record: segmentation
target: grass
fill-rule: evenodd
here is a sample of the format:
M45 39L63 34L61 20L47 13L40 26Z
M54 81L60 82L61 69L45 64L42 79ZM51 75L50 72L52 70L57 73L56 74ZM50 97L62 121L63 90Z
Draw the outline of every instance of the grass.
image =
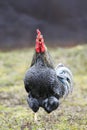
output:
M74 77L74 87L72 95L69 95L67 99L62 103L58 109L49 115L42 109L39 110L38 115L38 123L35 123L33 119L34 115L30 108L29 108L26 100L27 94L25 91L23 83L23 78L26 71L30 64L32 57L33 53L33 49L28 49L18 50L6 52L0 52L0 130L87 130L87 47L86 45L84 46L79 46L68 49L60 48L51 49L51 47L49 50L54 60L56 65L60 62L64 63L66 65L72 70Z

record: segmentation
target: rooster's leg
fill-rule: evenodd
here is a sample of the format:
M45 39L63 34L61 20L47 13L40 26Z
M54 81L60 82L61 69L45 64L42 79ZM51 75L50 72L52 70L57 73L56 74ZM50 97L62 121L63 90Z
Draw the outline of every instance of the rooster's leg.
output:
M50 123L51 119L51 113L49 113L48 116L48 120Z
M37 113L34 113L34 121L36 124L38 120L37 117Z

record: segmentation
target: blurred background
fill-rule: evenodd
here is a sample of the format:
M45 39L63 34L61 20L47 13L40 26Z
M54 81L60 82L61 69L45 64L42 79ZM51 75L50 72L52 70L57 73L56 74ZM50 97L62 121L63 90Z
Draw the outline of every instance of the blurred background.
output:
M0 0L0 130L87 130L87 0ZM67 99L62 102L57 110L52 113L49 118L47 113L42 109L39 110L38 115L38 124L34 122L34 114L28 106L26 99L27 99L27 94L25 90L23 81L25 73L30 66L34 50L36 35L36 29L39 28L44 36L46 44L54 62L55 66L59 63L63 63L65 66L69 67L73 74L74 80L74 86L73 93L69 95Z
M45 38L45 41L50 45L71 46L78 44L83 44L87 42L87 0L40 0L0 0L0 48L5 48L9 49L10 48L17 48L29 46L32 46L35 40L36 32L35 32L38 27L42 32Z

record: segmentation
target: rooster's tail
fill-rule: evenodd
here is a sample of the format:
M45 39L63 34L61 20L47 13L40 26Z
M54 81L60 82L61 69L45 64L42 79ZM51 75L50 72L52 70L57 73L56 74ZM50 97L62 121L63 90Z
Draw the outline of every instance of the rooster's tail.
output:
M66 97L71 91L72 93L73 85L73 77L71 72L69 68L65 67L61 62L60 65L59 63L55 69L57 74L58 79L60 80L64 87L64 93L63 97Z

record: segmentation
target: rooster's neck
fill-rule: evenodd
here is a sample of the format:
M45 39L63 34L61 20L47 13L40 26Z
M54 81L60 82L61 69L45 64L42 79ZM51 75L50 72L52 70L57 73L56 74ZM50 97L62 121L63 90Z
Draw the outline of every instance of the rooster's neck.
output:
M53 70L54 68L54 64L52 58L48 52L47 50L46 52L42 53L37 53L35 52L33 56L32 63L31 61L31 66L36 65L40 65L52 68Z
M40 66L41 64L41 66L45 66L45 63L43 55L44 54L38 53L36 55L36 64Z

